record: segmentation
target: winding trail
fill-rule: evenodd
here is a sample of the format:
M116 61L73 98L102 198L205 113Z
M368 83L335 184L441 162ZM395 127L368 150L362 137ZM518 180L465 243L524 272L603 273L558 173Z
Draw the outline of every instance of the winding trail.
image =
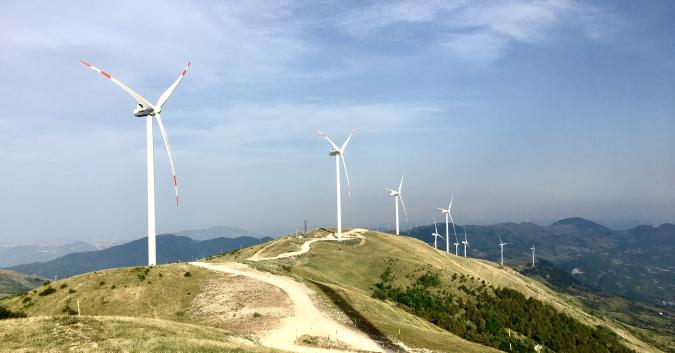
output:
M284 253L271 257L262 257L260 254L266 250L270 246L274 244L273 243L261 249L252 256L246 260L253 261L260 261L273 260L297 256L307 253L310 249L311 244L321 241L334 241L337 239L331 234L321 238L317 238L304 242L300 250ZM342 240L346 240L358 238L363 242L366 238L361 234L368 231L365 229L360 228L356 228L344 233Z
M311 300L310 291L305 285L290 278L256 270L245 264L232 262L218 263L193 262L190 264L214 271L218 271L240 276L244 276L276 286L285 292L293 303L293 312L292 316L282 319L279 326L265 335L261 340L262 345L273 348L302 353L333 353L344 352L344 350L320 348L300 345L295 343L297 337L304 335L328 337L332 340L336 340L354 350L376 352L385 352L384 348L377 342L358 330L342 325L320 311ZM261 261L284 258L301 255L308 252L312 243L320 241L336 240L330 235L326 237L309 240L303 244L301 250L282 254L272 257L261 257L260 253L266 248L261 249L248 260L255 261ZM344 234L343 239L365 238L361 235L366 229L355 229Z

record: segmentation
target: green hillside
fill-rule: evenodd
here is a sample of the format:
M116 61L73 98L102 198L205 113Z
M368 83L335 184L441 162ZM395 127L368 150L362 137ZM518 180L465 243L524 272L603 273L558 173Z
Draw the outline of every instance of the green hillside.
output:
M535 280L487 261L462 258L440 252L413 238L363 231L364 238L341 241L316 241L307 254L276 260L248 261L257 252L259 259L301 249L303 241L328 235L330 230L318 229L305 238L289 237L208 258L211 263L242 263L262 271L293 277L314 291L313 302L335 320L360 330L393 350L422 348L440 352L495 352L509 350L516 352L567 352L570 344L580 348L574 351L621 352L661 352L637 337L629 326L622 326L612 319L594 316L579 300L558 292ZM288 296L277 287L243 276L235 276L183 263L146 267L132 267L93 272L59 280L23 293L0 299L5 316L16 317L0 321L0 352L54 352L72 349L85 352L167 351L172 352L210 352L214 351L265 352L275 351L261 346L261 337L288 315ZM307 343L320 337L306 337Z
M4 269L0 269L0 297L2 297L30 290L43 284L44 280L39 278L22 274Z
M426 272L438 274L441 282L433 289L437 292L443 292L466 301L476 302L483 288L492 293L499 288L511 289L527 298L533 298L593 330L599 325L611 328L610 336L618 335L618 341L637 352L658 352L612 320L593 316L574 298L558 293L539 282L521 275L515 271L484 260L466 259L437 251L420 241L407 237L398 237L383 233L367 232L365 242L350 240L343 242L321 242L313 244L311 252L300 257L251 263L254 267L275 273L292 276L313 286L337 307L348 305L356 310L361 317L352 318L353 321L364 320L387 337L399 337L408 346L435 349L447 349L449 336L461 341L457 336L430 321L424 322L432 327L420 324L419 318L424 316L390 298L376 299L374 291L385 269L394 263L392 270L396 275L396 286L404 289L413 284ZM243 261L264 247L256 246L215 258L210 261ZM515 332L524 346L535 346L541 342L527 338L527 332ZM309 235L315 238L326 233L320 230ZM460 335L468 340L486 344L482 340ZM287 240L281 239L276 242L288 244Z

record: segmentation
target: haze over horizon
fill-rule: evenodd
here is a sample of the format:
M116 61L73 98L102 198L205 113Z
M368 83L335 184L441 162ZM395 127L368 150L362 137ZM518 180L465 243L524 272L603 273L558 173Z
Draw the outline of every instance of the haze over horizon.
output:
M135 104L125 93L78 63L82 58L112 74L152 101L174 80L189 60L193 66L161 114L172 144L181 194L181 206L175 208L169 165L157 132L155 149L158 234L221 225L253 230L300 228L305 218L314 226L335 226L334 163L316 130L325 131L335 142L343 141L351 127L357 130L346 154L352 186L351 200L343 193L343 221L345 226L393 223L393 202L383 188L396 186L403 170L407 178L403 193L411 222L428 223L454 192L453 217L458 224L553 220L579 216L598 222L617 220L675 223L675 40L675 2L655 1L646 6L628 1L507 1L503 2L413 1L353 3L339 7L326 2L306 3L291 0L272 4L261 1L241 3L121 2L109 7L100 3L52 1L47 3L11 2L0 4L0 78L0 130L6 135L0 142L4 199L0 209L0 243L37 242L56 237L130 240L146 234L145 123L131 114Z

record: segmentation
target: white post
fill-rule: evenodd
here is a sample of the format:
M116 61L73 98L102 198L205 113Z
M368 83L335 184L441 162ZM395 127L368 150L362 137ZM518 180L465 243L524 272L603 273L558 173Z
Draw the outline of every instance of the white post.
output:
M154 151L153 147L154 143L153 136L153 115L148 115L146 119L147 135L147 196L148 218L148 265L152 266L156 265L156 241L155 218L155 208L154 185Z
M337 235L338 241L341 237L341 231L342 227L341 220L341 203L340 180L340 155L336 153L335 157L336 167L336 186L337 216L337 232L336 237Z
M503 245L500 245L501 261L501 265L503 268Z
M445 215L446 237L445 236L446 244L446 252L449 253L449 213L446 213Z
M399 235L399 214L398 197L399 197L398 195L394 197L395 204L396 222L396 235Z
M535 249L533 246L532 251L532 267L535 267Z

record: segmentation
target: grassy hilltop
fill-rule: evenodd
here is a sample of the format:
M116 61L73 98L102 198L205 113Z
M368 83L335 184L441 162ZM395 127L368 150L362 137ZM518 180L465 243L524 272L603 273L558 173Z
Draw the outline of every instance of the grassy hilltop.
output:
M558 292L535 280L487 261L463 258L437 251L417 239L374 232L364 232L365 239L314 242L309 253L289 258L254 262L246 260L257 252L259 257L273 257L283 253L300 250L305 241L327 235L329 230L318 229L305 238L288 237L207 258L211 262L242 262L260 270L293 277L314 290L317 304L338 321L358 328L374 338L394 346L401 343L410 348L424 348L441 352L496 352L512 346L513 351L566 352L560 341L569 337L552 335L548 332L528 330L528 322L515 321L522 313L515 311L546 313L551 325L562 323L575 329L575 337L587 338L586 347L599 342L611 352L660 352L636 337L631 327L623 326L611 319L594 316L577 299ZM80 352L122 352L131 351L204 352L236 350L240 352L274 352L259 345L260 335L287 315L288 299L278 288L250 279L211 271L187 264L169 264L152 267L134 267L92 272L60 280L24 293L0 299L0 306L15 314L23 314L28 317L0 320L0 352L58 352L69 349ZM78 299L83 318L76 318Z

